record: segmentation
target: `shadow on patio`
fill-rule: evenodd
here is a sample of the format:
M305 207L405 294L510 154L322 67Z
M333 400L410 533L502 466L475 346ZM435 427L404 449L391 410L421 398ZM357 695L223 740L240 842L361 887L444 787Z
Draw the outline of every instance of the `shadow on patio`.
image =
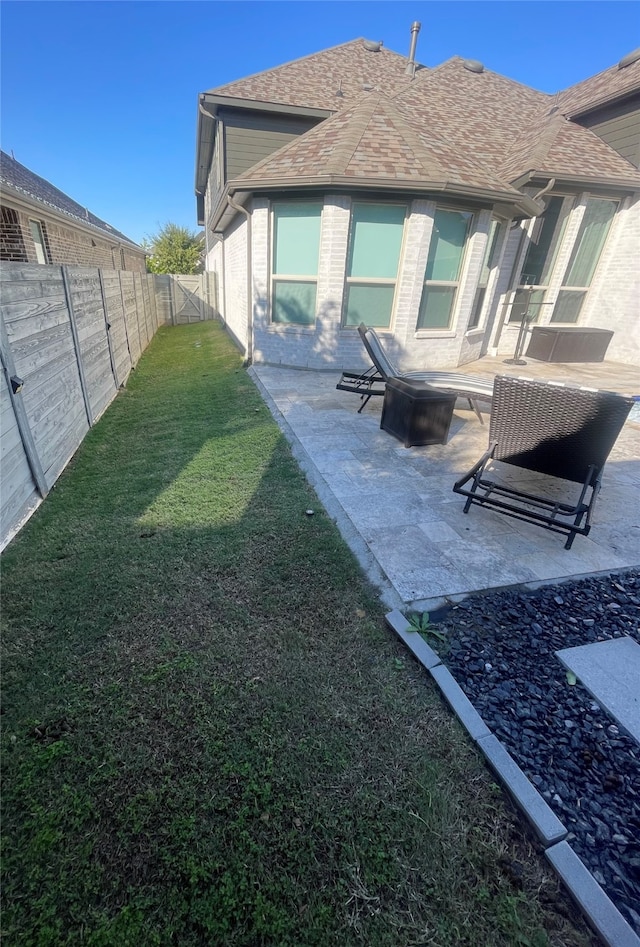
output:
M637 500L640 477L640 423L628 420L608 459L589 537L578 536L571 550L565 550L562 536L484 509L463 514L464 500L452 492L453 482L479 458L488 444L488 424L482 426L463 400L457 403L447 445L404 448L399 441L380 429L381 399L372 399L358 415L359 398L335 389L339 374L255 365L251 371L271 409L289 439L299 462L372 580L381 588L383 600L392 607L433 608L448 599L487 589L565 579L640 565L640 517ZM502 358L486 358L464 366L464 371L492 376L498 372L561 381L636 394L640 391L637 369L630 366L608 363L569 365L543 363L528 359L526 366L507 365Z

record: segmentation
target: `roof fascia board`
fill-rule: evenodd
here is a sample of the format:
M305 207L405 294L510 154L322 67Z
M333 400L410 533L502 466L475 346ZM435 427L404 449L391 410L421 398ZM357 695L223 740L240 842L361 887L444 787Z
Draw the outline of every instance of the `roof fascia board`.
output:
M214 106L213 117L217 117L217 113L220 108L226 108L249 111L270 112L307 117L327 118L334 114L334 110L295 106L274 102L266 102L258 100L242 99L233 97L214 95L210 93L204 93L201 97L202 104Z
M354 193L392 194L397 197L401 195L408 199L426 194L442 194L451 199L471 201L482 205L501 206L501 215L528 218L538 216L543 208L526 195L505 191L494 191L451 184L447 181L426 183L422 186L405 182L390 182L382 184L377 180L359 179L357 183L351 179L335 175L308 179L302 184L298 178L270 183L260 182L243 182L242 188L230 182L225 188L211 220L211 230L215 233L221 233L235 215L228 203L228 197L233 197L244 205L253 194L269 194L294 191L303 194L313 191L326 192L332 190L346 191Z
M640 92L640 83L621 92L612 93L591 101L586 105L579 106L578 108L561 113L572 121L586 116L604 107L631 99Z
M3 181L0 188L0 196L18 205L22 209L33 216L49 215L67 226L75 226L93 236L99 235L106 240L110 240L114 246L127 246L147 255L142 247L130 240L96 226L89 221L84 221L80 218L65 212L24 192L16 190L13 186Z
M412 193L441 192L482 201L520 203L531 199L511 189L491 189L453 183L448 180L400 181L381 181L377 178L360 177L356 179L342 175L319 175L306 177L303 183L299 177L283 178L271 181L267 179L243 180L240 186L237 182L229 182L230 193L234 193L236 189L260 193L271 191L328 188L338 187L359 191L363 189L379 191Z
M216 129L216 121L214 117L203 109L199 102L196 145L195 178L195 192L199 195L204 195L214 148Z
M568 189L572 192L588 191L592 188L602 189L629 194L635 193L640 190L640 178L617 179L604 176L589 176L561 174L550 171L538 171L532 170L510 182L517 190L528 184L538 184L542 186L554 177L556 182L553 188L553 193L558 193Z

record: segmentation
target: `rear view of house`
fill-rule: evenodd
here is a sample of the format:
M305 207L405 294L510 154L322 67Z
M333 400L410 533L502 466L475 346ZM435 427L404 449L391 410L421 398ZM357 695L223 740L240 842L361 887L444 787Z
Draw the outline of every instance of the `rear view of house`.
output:
M376 327L402 368L457 366L486 354L512 353L522 324L596 327L613 331L607 357L623 361L640 360L637 251L640 216L640 50L592 78L555 95L544 94L491 71L480 62L455 57L433 69L418 64L414 54L419 24L413 24L409 58L386 49L382 43L359 39L203 93L199 98L196 173L197 216L207 235L207 269L216 272L220 288L220 309L228 328L251 360L277 364L335 368L362 364L364 355L356 329L361 321Z

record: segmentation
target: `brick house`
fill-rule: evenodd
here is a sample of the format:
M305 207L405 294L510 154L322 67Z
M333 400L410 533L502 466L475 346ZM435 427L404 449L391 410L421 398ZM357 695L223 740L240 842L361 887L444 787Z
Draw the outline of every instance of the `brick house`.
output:
M142 248L10 156L1 151L0 156L0 260L46 264L74 264L94 266L110 269L146 272L146 254Z
M199 96L196 172L198 222L206 228L206 268L218 274L221 316L240 346L253 361L296 366L339 368L367 363L355 328L362 321L377 327L401 368L455 367L486 354L512 353L523 318L536 325L600 327L614 331L606 358L640 363L638 240L640 223L640 50L596 76L551 96L487 70L480 62L455 57L433 69L418 65L412 51L406 59L376 43L359 39L206 92Z

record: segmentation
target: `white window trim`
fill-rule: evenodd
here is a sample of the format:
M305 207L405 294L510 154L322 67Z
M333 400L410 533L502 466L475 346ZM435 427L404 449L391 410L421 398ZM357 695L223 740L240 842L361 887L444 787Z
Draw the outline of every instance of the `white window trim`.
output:
M376 333L395 333L396 312L398 304L398 289L400 281L407 237L407 224L409 217L409 204L401 201L352 200L350 210L350 217L345 262L345 278L340 323L340 329L349 332L357 331L357 325L346 325L346 320L349 285L359 285L364 286L371 285L394 286L394 291L388 327L376 327ZM404 215L402 236L395 278L369 277L351 277L347 274L349 255L352 244L353 210L355 205L382 206L392 206L404 208Z
M268 259L268 284L267 288L268 314L267 328L275 333L302 332L315 333L318 316L318 297L317 292L320 267L320 255L322 251L322 231L324 212L324 204L322 200L274 200L269 203L269 236ZM316 275L310 275L273 273L275 245L275 206L282 203L292 204L320 205L320 229L319 256ZM290 282L299 282L303 283L316 282L316 301L313 320L306 324L279 322L273 321L273 298L274 280L280 280Z
M453 212L465 213L470 215L465 236L465 240L458 273L458 279L454 281L434 280L426 280L423 274L422 283L422 290L418 306L418 320L424 292L427 286L452 286L455 290L451 306L448 326L432 327L419 327L416 319L415 338L453 338L457 336L457 328L460 316L461 296L461 287L465 286L471 261L470 245L471 239L475 234L479 223L479 213L471 210L437 203L434 213L424 269L425 274L431 242L435 227L435 217L438 210Z

